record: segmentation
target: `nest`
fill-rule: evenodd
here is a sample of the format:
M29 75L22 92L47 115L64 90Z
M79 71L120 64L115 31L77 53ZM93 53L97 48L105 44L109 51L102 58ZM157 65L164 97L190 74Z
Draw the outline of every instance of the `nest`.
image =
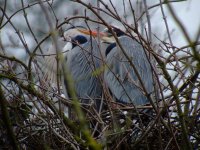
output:
M163 148L172 150L177 149L178 145L181 145L182 139L181 125L178 117L174 114L178 113L176 111L170 112L169 109L156 112L150 105L142 106L137 110L133 107L119 104L112 107L103 109L101 112L97 112L93 104L89 105L82 104L81 109L83 114L84 120L81 119L77 112L73 109L71 118L66 117L64 113L56 114L47 109L47 110L33 115L32 108L21 104L17 108L13 109L12 106L15 103L10 103L9 110L9 114L17 141L22 149L42 149L46 148L57 149L91 149L88 146L87 139L91 137L101 145L101 148L114 149L159 149ZM191 141L194 147L199 147L200 124L199 126L200 118L200 110L196 116L188 116L187 122L189 127L188 131L190 134ZM4 122L1 119L0 134L0 142L1 148L5 148L10 149L11 147ZM88 138L85 134L86 130L89 133Z

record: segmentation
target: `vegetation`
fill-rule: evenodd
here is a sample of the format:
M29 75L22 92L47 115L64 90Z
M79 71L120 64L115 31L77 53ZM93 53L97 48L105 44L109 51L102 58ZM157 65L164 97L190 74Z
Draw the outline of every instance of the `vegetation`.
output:
M200 28L196 33L195 38L191 38L185 27L177 15L172 3L183 3L180 1L176 2L160 1L150 6L146 1L137 1L123 0L118 3L110 0L87 1L76 0L68 1L51 0L26 1L22 0L13 2L6 0L0 2L1 17L0 22L0 132L0 149L103 149L170 149L200 149L200 53L199 45L200 33ZM79 98L73 90L73 86L69 86L69 90L72 95L70 99L64 97L60 79L60 69L54 70L50 67L57 67L59 63L47 65L45 61L46 56L61 62L63 57L56 54L49 54L47 50L51 44L56 45L58 36L67 28L72 25L83 25L90 29L96 29L99 31L105 28L111 28L110 24L119 26L122 29L131 37L137 40L147 51L154 72L155 88L158 92L155 96L147 95L150 99L157 102L142 106L126 105L115 102L102 79L102 72L107 67L103 67L99 70L95 70L94 75L98 76L102 83L104 91L101 100L107 108L97 112L93 103L86 105L79 102ZM166 17L165 6L181 32L181 36L185 38L187 45L179 47L174 44L171 31ZM159 9L165 25L165 29L159 29L166 32L166 37L163 41L157 34L152 28L153 9ZM68 117L68 108L72 108L72 117ZM66 70L64 73L67 77L69 83L72 82ZM101 49L105 48L97 38ZM52 70L52 74L57 74L53 77L47 70ZM14 52L15 56L10 54Z

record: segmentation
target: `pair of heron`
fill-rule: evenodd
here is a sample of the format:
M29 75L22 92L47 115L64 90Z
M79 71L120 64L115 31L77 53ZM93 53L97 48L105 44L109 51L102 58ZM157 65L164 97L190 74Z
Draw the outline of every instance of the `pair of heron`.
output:
M152 68L149 61L148 56L142 45L135 40L128 36L121 30L115 27L112 27L112 31L108 29L98 33L95 31L87 30L86 28L78 26L71 28L64 32L64 38L58 40L58 44L59 48L63 53L63 59L61 63L63 67L66 67L72 78L74 82L75 90L77 96L84 100L100 98L103 92L102 81L105 83L114 99L118 102L127 104L142 105L149 103L149 99L147 97L148 93L150 95L154 90L153 77ZM100 37L100 40L103 46L99 49L99 44L97 38L94 37ZM68 84L66 80L63 80L63 85L66 90ZM98 79L100 74L103 74L103 80ZM117 36L118 42L115 41ZM113 33L116 33L114 38Z

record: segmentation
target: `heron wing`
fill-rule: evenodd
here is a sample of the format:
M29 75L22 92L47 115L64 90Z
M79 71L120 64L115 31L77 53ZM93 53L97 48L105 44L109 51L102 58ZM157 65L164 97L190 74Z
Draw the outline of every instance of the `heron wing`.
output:
M136 74L133 68L130 64L130 60L134 65L134 66L139 74L141 79L142 80L147 91L147 92L151 92L153 89L153 87L152 70L143 48L138 42L126 36L122 36L119 40L124 50L129 57L129 59L126 58L119 46L115 47L107 56L106 60L109 69L106 70L104 76L106 82L111 91L120 102L129 103L133 103L137 105L142 105L148 103L148 101L145 95L144 95L142 87L137 75Z
M69 70L74 81L75 89L77 93L78 96L82 98L86 98L90 97L92 98L101 96L102 88L100 83L98 77L94 76L93 73L96 69L100 68L100 59L99 61L100 55L100 51L96 42L97 41L92 40L92 44L90 40L88 40L88 42L82 45L78 46L77 46L73 49L67 54L67 66Z

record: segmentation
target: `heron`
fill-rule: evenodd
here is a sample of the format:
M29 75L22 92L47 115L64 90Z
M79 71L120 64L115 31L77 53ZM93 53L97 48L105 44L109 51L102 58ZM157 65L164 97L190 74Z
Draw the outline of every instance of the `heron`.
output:
M154 93L153 70L151 64L151 62L147 56L147 52L139 42L125 34L121 29L112 26L112 31L108 29L101 32L93 31L87 29L83 27L77 26L79 27L73 27L64 32L64 37L58 40L59 49L63 54L63 58L61 62L62 67L61 70L66 67L70 74L74 82L75 89L74 89L81 103L89 104L91 100L94 102L96 110L100 113L100 109L102 102L100 101L103 94L103 88L102 83L99 79L100 74L95 75L95 71L103 68L103 80L108 88L115 101L119 103L128 104L134 104L135 106L148 104L150 101L148 96ZM70 93L68 93L68 84L64 77L62 80L62 85L65 92L66 97L70 99ZM95 38L95 37L99 37L102 42L106 44L106 48L101 51ZM138 135L139 129L133 131L134 135ZM117 42L112 33L114 32L117 37ZM97 125L91 121L92 128ZM105 118L109 118L110 114L108 113ZM104 58L101 60L102 52ZM106 64L106 67L102 66L102 64ZM62 74L65 76L65 73ZM101 62L105 60L105 62Z
M97 33L97 31L92 31L80 26L76 26L78 27L73 27L64 32L64 38L60 39L58 45L62 45L61 46L60 50L62 50L64 58L63 64L67 67L73 79L75 86L75 90L77 95L84 103L88 103L90 99L101 98L103 89L98 77L94 75L94 71L99 69L102 63L100 58L101 53L97 41L93 38L99 36L102 42L109 46L103 51L107 67L104 71L104 80L109 90L117 102L126 104L143 105L150 103L147 95L154 93L153 70L148 57L146 51L140 43L134 39L128 36L120 29L116 27L112 26L112 29L118 38L118 40L123 49L120 48L113 35L111 31L107 29L101 32ZM67 82L63 80L63 89L66 89L67 85ZM124 53L128 54L126 57Z
M96 73L101 66L100 50L99 49L98 44L94 37L97 37L97 32L88 30L84 27L80 26L76 26L68 29L64 32L63 37L59 38L57 43L59 51L62 52L62 60L60 60L60 68L59 68L62 72L62 76L61 81L64 93L65 93L65 97L70 98L70 94L67 88L68 87L68 83L65 79L66 74L64 73L69 73L72 78L74 85L74 89L77 96L81 103L88 104L93 101L97 110L99 110L102 93L102 85L99 78L98 73ZM54 66L50 69L54 71L54 76L56 72L56 65L54 62ZM51 62L52 63L57 59L48 58L47 63ZM67 69L67 72L63 73L63 69ZM55 47L51 48L55 52ZM54 81L55 83L55 78Z
M119 44L116 41L110 29L103 30L104 36L101 38L103 42L110 43L105 52L105 60L108 67L104 72L104 79L111 93L114 97L117 102L126 104L143 105L150 103L147 95L151 95L154 91L153 72L152 65L151 67L151 62L147 56L147 52L139 42L132 38L128 36L120 29L116 27L112 27L113 32L115 33L118 38ZM122 48L120 49L119 42Z

